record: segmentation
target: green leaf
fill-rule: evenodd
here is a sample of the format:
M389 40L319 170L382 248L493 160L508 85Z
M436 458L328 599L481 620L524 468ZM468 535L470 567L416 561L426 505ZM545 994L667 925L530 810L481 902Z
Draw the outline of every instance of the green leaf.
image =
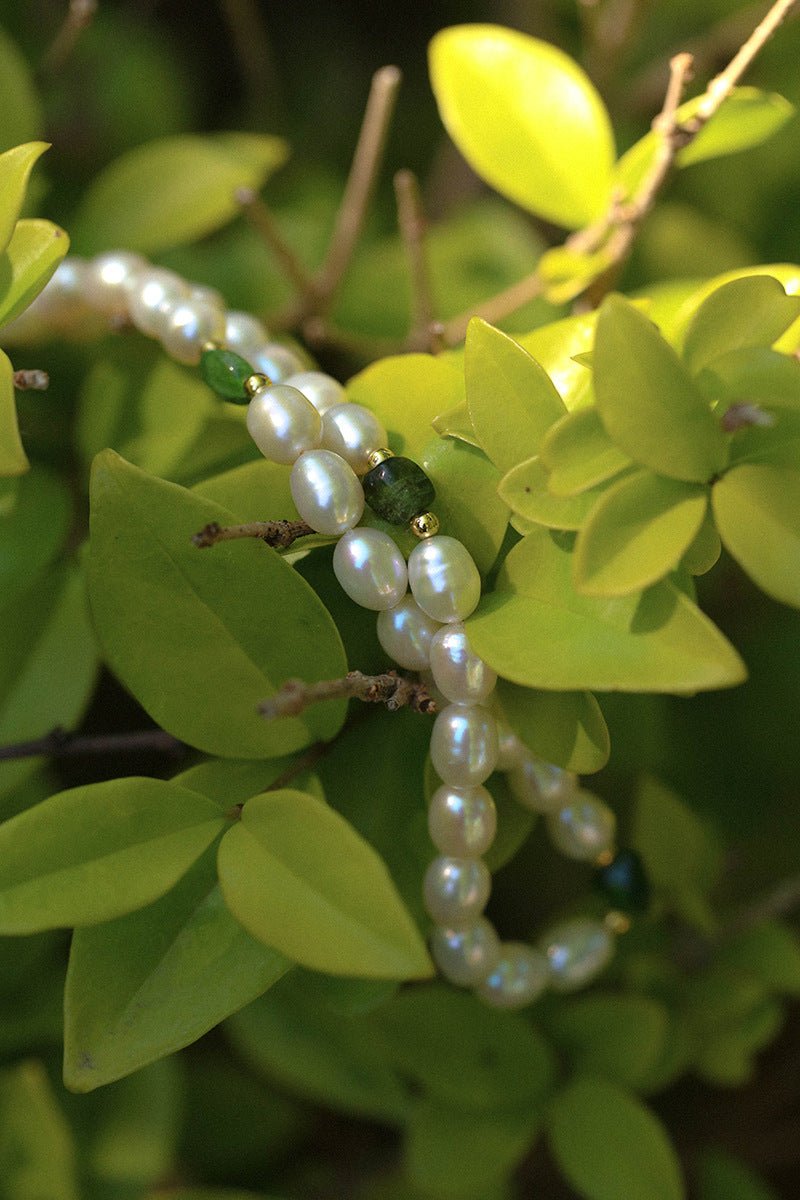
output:
M260 189L269 174L284 162L288 152L282 140L267 136L219 134L212 138L188 134L153 140L122 155L100 173L86 193L73 222L73 236L82 253L90 254L121 245L149 256L197 240L229 223L241 210L234 197L238 188Z
M639 595L608 599L581 596L571 584L571 553L546 531L537 529L516 546L507 557L494 594L486 595L467 625L471 645L501 676L524 686L556 690L596 690L682 693L740 683L746 671L736 651L704 614L669 582L658 583Z
M682 1200L686 1194L677 1157L663 1126L652 1112L627 1091L601 1079L578 1078L559 1093L552 1104L549 1123L550 1146L557 1162L570 1184L587 1200Z
M676 311L672 309L668 323L670 340L679 345L683 334L699 307L712 293L728 282L757 275L764 275L778 280L784 287L788 295L797 295L800 291L800 266L789 263L769 263L742 267L723 273L701 283L696 282L687 295L679 298L680 302ZM800 344L800 322L795 322L777 342L774 349L786 353L793 353Z
M739 429L731 438L731 470L742 465L767 465L786 468L795 472L800 471L800 413L784 408L772 412L772 422L769 426L752 425Z
M708 506L702 523L698 532L681 559L681 568L696 576L705 574L715 565L721 555L721 542L714 522L712 508Z
M666 1008L655 1000L637 995L595 993L590 996L571 999L553 1008L545 1017L546 1028L558 1048L568 1055L571 1068L579 1074L598 1075L622 1085L637 1089L661 1055L666 1037L669 1018Z
M591 388L592 375L578 360L580 355L593 349L598 310L593 311L546 324L527 334L517 336L517 341L544 369L554 384L569 412L593 403Z
M700 1200L779 1200L777 1194L743 1164L719 1149L708 1149L702 1154L699 1171Z
M722 541L733 557L760 588L775 599L800 608L800 474L788 468L764 463L736 465L714 485L712 492L713 511Z
M11 239L25 199L29 178L34 165L45 150L49 148L49 143L35 141L19 145L0 154L0 253L5 251ZM0 59L3 51L3 35L0 31Z
M14 477L24 474L29 468L29 462L21 441L18 425L14 384L14 369L7 355L0 349L0 478Z
M697 376L697 383L721 411L731 403L738 402L760 406L769 410L773 408L795 410L800 409L800 362L795 356L777 352L763 347L749 347L724 354L714 360L710 368L704 370Z
M381 859L342 817L320 801L297 791L279 790L254 797L244 805L240 822L224 836L219 852L219 874L224 899L235 916L254 937L304 965L330 973L372 978L415 978L427 976L431 970L420 934L407 912Z
M749 973L754 976L766 987L779 993L795 996L800 995L800 942L794 930L781 922L770 920L738 934L723 943L717 954L717 961L727 967Z
M644 470L628 476L610 488L596 504L576 538L573 569L575 586L581 594L600 596L620 596L648 587L674 570L700 530L707 508L707 490L703 486L669 479Z
M480 445L474 431L471 420L467 401L463 401L453 407L444 411L432 421L432 428L443 437L451 437L461 440L474 447L480 449Z
M0 484L0 605L5 605L11 598L27 588L33 578L37 577L59 552L67 536L72 515L71 498L66 486L47 468L36 466L21 479Z
M602 769L607 763L610 751L609 734L601 709L593 695L588 692L545 692L521 687L502 679L498 681L498 696L505 718L530 750L540 758L581 774L588 774Z
M576 530L580 528L604 491L604 484L570 496L553 495L548 486L550 475L537 456L520 463L505 475L498 486L498 495L518 515L533 523L560 530Z
M686 1016L694 1032L697 1048L695 1068L702 1077L719 1086L739 1086L753 1075L755 1054L774 1039L783 1022L784 1015L782 1005L768 994L763 984L752 975L716 963L691 980L686 999Z
M684 334L682 351L685 362L695 376L723 355L739 350L772 346L800 315L800 296L787 295L782 284L771 276L757 274L724 284L709 295L698 308Z
M443 122L457 147L479 175L504 195L530 211L571 229L597 220L610 202L614 147L608 114L591 82L575 62L557 48L518 32L491 25L462 25L439 31L430 44L430 77Z
M330 739L340 727L345 705L337 701L314 706L300 716L268 724L257 714L257 705L290 676L310 681L341 676L347 670L339 636L326 610L306 583L276 553L260 543L224 543L200 552L191 544L191 535L210 521L231 524L231 513L177 486L149 477L108 450L96 458L92 479L92 510L89 564L90 595L97 630L113 669L160 726L208 753L241 758L284 756L316 739Z
M234 805L240 804L260 792L267 790L284 771L297 766L297 760L291 757L266 760L209 759L175 775L171 781L208 797L219 805L223 812L229 812ZM298 773L297 778L304 778L304 783L298 790L312 790L305 787L305 780L316 779L308 773Z
M177 785L154 779L129 777L63 791L0 826L0 933L21 934L57 927L94 924L112 919L153 902L175 884L224 827L224 817L210 800Z
M727 456L727 440L708 405L676 355L649 319L620 295L606 298L599 313L594 355L594 381L598 411L609 436L635 461L669 477L692 482L706 482L724 467Z
M474 318L468 327L465 356L465 375L469 416L480 446L500 471L506 472L522 460L536 453L548 428L567 411L553 384L538 363L510 337L478 318Z
M50 1200L78 1200L79 1195L74 1147L66 1120L59 1108L43 1066L40 1062L28 1061L0 1073L0 1176L3 1186L3 1194L11 1200L33 1200L45 1196Z
M553 426L543 441L540 461L550 472L546 487L554 496L567 497L586 492L614 477L631 465L631 460L611 439L606 431L596 408L585 408L568 414Z
M70 241L64 230L48 221L39 219L23 219L18 221L8 245L0 258L0 326L20 314L42 290L69 249Z
M74 932L65 991L64 1079L70 1089L83 1093L122 1077L195 1041L220 1021L252 1001L277 981L291 965L287 959L251 938L229 913L217 884L214 848L208 850L172 889L149 906L110 922Z

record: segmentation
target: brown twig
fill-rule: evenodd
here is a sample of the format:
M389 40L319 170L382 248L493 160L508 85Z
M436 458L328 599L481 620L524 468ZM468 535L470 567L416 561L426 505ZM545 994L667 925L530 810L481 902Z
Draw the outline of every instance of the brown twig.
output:
M330 699L353 698L369 703L382 703L392 712L404 706L428 715L436 712L435 702L423 683L405 677L392 670L378 675L366 675L359 671L352 671L342 678L309 684L297 679L287 680L276 694L260 704L257 710L267 719L299 715L310 705Z
M407 260L411 290L411 319L407 342L408 348L412 350L434 351L439 348L434 319L434 306L426 250L427 221L424 212L418 180L412 171L405 169L395 173L394 183L399 229Z
M725 937L744 932L771 919L787 915L800 906L800 874L784 880L775 885L767 894L742 908L728 924L724 930Z
M273 215L264 201L253 189L242 187L235 192L235 200L241 207L245 216L273 254L277 263L288 281L296 290L303 303L308 303L316 294L316 286L312 276L283 237Z
M91 23L97 11L98 5L97 0L70 0L63 22L50 45L45 52L37 69L37 75L41 78L51 76L61 70L70 58L81 35Z
M111 735L81 736L58 727L36 739L0 746L0 762L34 757L67 758L96 755L135 752L154 752L178 758L183 754L186 748L182 742L160 729L138 731Z
M222 541L249 538L258 538L271 547L284 549L289 547L298 539L316 532L307 524L300 520L280 520L276 521L252 522L235 526L222 526L215 522L210 523L192 537L193 544L198 548L208 548Z
M50 380L47 372L39 369L23 369L14 371L13 378L13 384L16 390L27 390L44 391L48 389Z

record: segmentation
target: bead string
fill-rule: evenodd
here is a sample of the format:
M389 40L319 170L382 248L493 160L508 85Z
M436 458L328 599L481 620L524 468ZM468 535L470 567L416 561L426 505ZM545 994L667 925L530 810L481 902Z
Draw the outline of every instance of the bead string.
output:
M343 387L327 373L306 369L295 352L271 340L263 324L247 312L226 311L221 296L128 252L112 252L88 261L66 258L36 301L11 328L23 334L46 327L69 333L91 309L116 324L128 323L159 342L178 362L200 366L205 381L226 400L247 404L246 426L259 449L269 461L291 466L290 489L299 516L318 533L337 538L332 566L343 591L357 604L377 613L377 636L386 654L403 669L426 672L445 703L435 720L430 741L430 758L441 783L430 798L428 828L437 852L424 878L424 903L434 925L430 939L431 955L441 975L456 985L472 988L485 1003L510 1010L532 1003L547 987L566 993L589 983L612 958L615 935L628 929L629 917L613 908L603 921L576 917L553 925L535 946L503 941L484 915L492 880L483 858L496 836L496 808L485 782L495 769L505 773L510 794L525 808L544 815L552 843L567 857L596 864L599 884L623 908L646 904L647 884L637 855L615 849L615 816L603 800L580 788L576 774L536 758L491 707L497 675L470 647L464 625L481 598L480 574L468 549L458 539L439 532L433 484L417 464L386 449L387 432L373 412L347 400ZM409 526L419 540L406 561L393 539L382 530L360 525L365 503L390 524Z

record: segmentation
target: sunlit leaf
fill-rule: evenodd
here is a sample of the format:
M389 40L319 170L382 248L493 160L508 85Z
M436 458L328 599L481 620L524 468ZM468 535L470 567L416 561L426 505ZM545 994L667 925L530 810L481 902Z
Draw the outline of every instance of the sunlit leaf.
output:
M29 462L21 441L18 425L14 384L14 369L7 355L0 349L0 478L7 478L22 475L29 469Z
M800 296L788 296L780 282L768 276L759 274L726 283L710 294L698 308L684 334L682 349L684 360L695 375L721 356L742 349L772 346L800 315Z
M533 523L560 530L577 530L582 526L605 489L605 484L569 496L555 495L549 490L550 473L541 465L540 457L536 456L518 464L505 475L498 486L498 495L515 513Z
M23 219L18 221L10 240L0 258L0 325L10 321L25 309L43 288L69 249L70 241L64 230L48 221L39 219Z
M48 147L48 143L33 141L15 147L0 155L0 253L5 251L11 238L26 196L28 181L34 165ZM0 30L0 59L2 56L3 36ZM4 112L1 104L0 112Z
M713 510L719 533L727 549L752 579L768 594L784 603L800 608L800 474L788 468L765 463L745 463L734 467L715 484L712 491Z
M554 496L565 497L579 495L614 477L631 465L631 459L609 437L596 408L585 408L568 414L552 426L543 442L540 461L550 471L546 487Z

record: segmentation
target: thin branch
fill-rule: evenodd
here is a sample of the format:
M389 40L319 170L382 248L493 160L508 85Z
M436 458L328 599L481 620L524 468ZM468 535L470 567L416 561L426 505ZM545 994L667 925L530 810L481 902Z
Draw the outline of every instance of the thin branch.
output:
M411 289L411 320L407 343L409 349L424 350L434 350L438 348L435 335L434 310L431 283L426 251L426 239L427 225L418 180L411 170L401 170L394 175L394 185L398 217L398 224L407 259Z
M198 548L208 548L222 541L249 538L258 538L271 547L284 549L289 547L298 539L316 532L307 524L300 520L280 520L276 521L252 522L235 526L222 526L215 522L210 523L192 537L193 544Z
M298 715L311 705L328 699L353 698L369 703L383 703L392 712L404 706L425 714L436 713L435 702L423 683L409 679L392 671L377 675L366 675L359 671L352 671L342 678L309 684L297 679L287 680L276 694L260 704L257 710L267 719Z
M97 0L70 0L63 22L50 45L45 52L37 69L37 75L41 78L51 76L62 70L70 58L81 35L91 23L97 11L98 5Z
M0 762L43 756L50 758L65 758L133 752L144 752L164 754L177 758L182 756L186 749L185 744L162 730L157 729L110 735L82 736L58 727L37 739L0 746Z
M220 0L220 5L229 28L247 93L250 109L254 117L262 124L268 112L272 114L274 128L274 115L279 98L275 82L276 78L275 61L256 0Z
M726 68L710 82L706 90L705 96L695 117L693 123L699 122L695 134L710 119L737 84L758 54L798 4L798 0L776 0L772 7L738 51Z
M787 915L800 906L800 874L782 881L763 897L745 906L725 928L725 937L744 932L766 921Z
M48 389L50 381L49 376L47 372L39 369L22 369L14 371L13 378L13 384L16 390L29 390L44 391Z
M288 281L297 291L302 300L306 301L316 295L316 283L294 251L284 239L275 219L265 202L253 189L242 187L235 192L235 200L241 207L245 216L273 254L278 265Z

